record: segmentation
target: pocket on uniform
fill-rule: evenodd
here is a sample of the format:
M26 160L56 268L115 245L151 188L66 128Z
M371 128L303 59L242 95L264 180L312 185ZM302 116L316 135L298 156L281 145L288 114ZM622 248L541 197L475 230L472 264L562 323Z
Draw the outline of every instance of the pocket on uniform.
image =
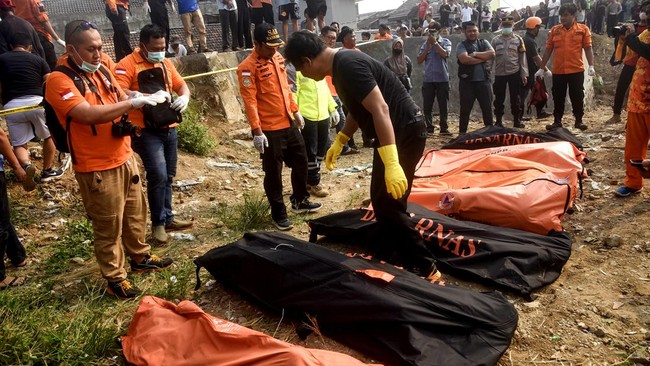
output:
M273 84L270 78L259 82L260 86L260 91L263 93L272 93L274 90Z

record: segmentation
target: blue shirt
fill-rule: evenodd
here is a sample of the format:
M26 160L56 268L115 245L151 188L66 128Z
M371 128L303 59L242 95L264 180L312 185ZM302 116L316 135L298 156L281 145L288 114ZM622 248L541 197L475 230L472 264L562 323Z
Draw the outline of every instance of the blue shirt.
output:
M4 155L0 154L0 172L3 172L4 170L4 166L3 168L4 162L3 156Z
M426 57L425 62L423 82L449 82L449 75L447 59L440 56L433 46L431 48ZM438 42L442 48L446 51L448 55L451 53L452 45L451 41L445 38L439 37ZM418 58L422 55L426 48L426 42L424 42L421 47L418 53Z
M199 8L198 1L196 0L177 0L179 14L182 14L194 12L198 10Z

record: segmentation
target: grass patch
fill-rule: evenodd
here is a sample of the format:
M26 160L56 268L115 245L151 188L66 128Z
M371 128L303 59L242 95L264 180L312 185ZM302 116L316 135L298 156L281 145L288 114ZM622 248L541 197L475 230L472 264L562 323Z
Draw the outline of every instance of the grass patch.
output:
M253 192L243 194L243 202L230 206L219 207L216 214L228 228L234 231L238 234L242 234L254 230L265 228L269 225L269 211L270 207L265 195L259 192Z
M46 286L37 287L25 287L11 291L0 292L0 329L4 330L0 342L0 364L72 365L108 364L106 359L120 354L116 338L124 332L126 320L120 322L120 317L130 316L130 312L125 312L124 307L135 304L117 304L109 307L106 299L102 295L100 288L84 282L77 289L77 299L70 299L51 293Z
M183 122L179 124L177 128L178 138L178 148L184 151L201 156L208 156L217 145L213 138L208 133L208 129L201 121L206 107L204 103L195 102L190 104L188 108L184 113L183 118Z
M93 247L92 243L94 239L92 224L88 220L84 219L67 223L65 229L65 234L61 239L54 243L54 253L47 259L46 266L46 273L50 275L61 273L69 269L71 259L75 257L79 257L85 260L89 259L93 254Z

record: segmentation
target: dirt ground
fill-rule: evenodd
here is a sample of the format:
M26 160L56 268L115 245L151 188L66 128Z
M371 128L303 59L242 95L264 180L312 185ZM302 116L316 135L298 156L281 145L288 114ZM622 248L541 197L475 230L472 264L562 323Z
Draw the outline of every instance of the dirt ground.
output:
M650 364L650 229L650 192L645 191L624 199L614 197L612 191L624 182L624 124L606 126L605 122L611 115L612 95L617 75L603 63L596 64L603 77L605 94L600 95L584 121L590 128L584 132L571 129L583 141L589 160L590 177L584 183L584 195L575 201L575 212L564 219L564 227L573 237L573 253L562 274L556 282L536 292L535 301L527 302L517 295L505 294L519 312L519 325L511 345L498 365L619 365ZM180 157L177 182L205 177L202 182L174 194L174 207L181 217L194 219L195 227L187 232L197 237L192 241L174 240L165 250L181 262L186 262L212 248L238 240L219 218L213 215L216 206L230 206L242 201L245 193L263 192L261 164L251 142L232 132L247 127L244 123L231 124L214 115L205 118L219 145L210 158L201 158L183 153ZM187 296L211 314L297 344L347 353L368 362L373 361L325 337L313 335L304 342L299 340L290 321L260 308L213 281L203 272L204 285L202 289ZM49 238L42 223L57 222L58 217L48 214L53 207L66 206L70 208L70 217L83 217L83 209L78 203L78 190L72 174L68 172L63 180L45 185L40 194L25 193L15 185L9 190L12 201L21 203L14 211L19 215L35 215L35 222L26 226L17 225L19 234L30 250ZM370 171L363 171L347 175L332 174L324 170L322 182L331 193L329 197L313 200L324 203L323 209L313 216L290 216L295 226L289 234L308 240L307 219L360 206L369 196ZM361 154L340 157L337 168L365 167L372 161L371 149L361 149ZM542 131L549 120L533 120L527 123L527 130ZM440 147L447 140L435 135L428 139L427 148ZM98 276L94 261L89 261L81 271L90 276ZM483 287L446 277L448 282L478 290ZM249 166L215 167L214 162L244 164ZM457 116L451 116L451 130L457 132ZM285 173L285 195L289 194L290 184ZM573 125L572 116L565 116L566 125ZM469 128L480 128L478 121L473 121ZM269 220L268 230L273 229Z

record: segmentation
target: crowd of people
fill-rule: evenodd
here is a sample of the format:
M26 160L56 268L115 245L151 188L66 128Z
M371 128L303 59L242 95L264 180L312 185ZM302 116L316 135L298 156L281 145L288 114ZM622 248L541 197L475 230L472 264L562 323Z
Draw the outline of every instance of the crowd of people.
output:
M508 90L513 128L525 128L525 101L535 84L552 75L554 109L549 130L562 127L567 89L577 130L588 129L583 120L584 74L595 75L590 27L578 20L581 6L568 1L557 6L557 14L541 17L526 9L526 17L500 16L498 30L490 42L480 37L485 21L473 4L442 1L437 10L424 0L418 10L425 29L421 29L416 59L406 56L407 38L418 37L403 24L394 29L382 24L374 35L363 31L362 40L391 42L391 54L384 60L375 60L357 48L355 29L334 22L325 26L326 5L324 1L307 2L305 30L298 30L297 4L289 0L278 7L282 33L277 30L271 1L253 2L250 15L242 11L239 1L219 0L222 25L231 34L224 36L224 49L252 48L252 52L237 66L237 78L255 149L259 151L273 224L281 231L293 228L283 196L282 173L285 163L291 170L289 208L293 213L315 213L323 207L311 197L326 197L329 193L321 181L321 164L332 170L340 156L360 152L352 136L360 129L364 147L374 148L370 195L376 217L385 231L385 247L378 248L379 256L432 280L440 279L432 254L411 226L405 205L428 134L452 135L449 117L449 58L454 51L458 62L459 117L458 134L467 134L472 106L478 101L484 125L505 125L505 97ZM191 99L190 90L167 56L195 53L188 28L184 45L178 37L171 37L158 10L166 9L166 1L148 0L144 6L152 14L152 23L140 29L138 46L134 50L122 43L120 58L116 41L116 63L102 51L102 40L95 24L82 20L67 22L63 40L47 25L47 15L37 0L27 1L42 12L32 20L19 18L13 0L0 0L0 68L1 101L6 109L44 103L67 133L62 143L69 149L83 204L93 226L95 255L108 292L120 298L133 298L141 292L128 280L124 262L128 255L131 273L154 271L171 266L174 260L153 255L145 239L148 210L153 242L167 243L169 231L189 228L194 223L177 218L172 209L172 183L177 171L177 126ZM624 95L629 85L626 152L626 184L614 193L623 197L639 191L649 162L645 161L650 133L650 35L646 27L649 1L641 6L638 23L625 25L616 37L618 47L613 60L624 65L611 123L619 122ZM36 170L25 147L31 140L43 140L41 183L60 177L64 169L54 167L56 150L61 142L55 141L47 126L48 113L41 109L6 116L9 138L0 128L0 172L5 159L26 191L34 189ZM5 178L0 174L0 256L7 255L14 266L25 266L28 257L11 223ZM198 28L200 51L207 52L201 11L177 0L184 26ZM0 264L0 289L22 285L24 277L7 276L3 260ZM120 18L129 1L106 1L108 18ZM50 63L48 54L53 41L66 48L64 55ZM453 27L460 27L465 39L454 46L446 36ZM242 15L257 24L250 35L240 33ZM147 196L145 200L140 170L132 152L139 154L146 174ZM413 63L422 64L422 85L412 84ZM545 25L550 27L546 43L538 46L536 38ZM414 88L421 88L423 103L419 107L409 95ZM129 30L125 22L113 22L114 32ZM537 104L536 118L552 116ZM433 106L437 98L439 108L438 123L434 123ZM526 30L523 37L514 32L518 25ZM329 129L336 129L336 138L330 142ZM434 10L440 12L440 21L433 19ZM288 37L289 19L294 32ZM277 50L285 44L284 56ZM554 10L554 0L547 7Z

